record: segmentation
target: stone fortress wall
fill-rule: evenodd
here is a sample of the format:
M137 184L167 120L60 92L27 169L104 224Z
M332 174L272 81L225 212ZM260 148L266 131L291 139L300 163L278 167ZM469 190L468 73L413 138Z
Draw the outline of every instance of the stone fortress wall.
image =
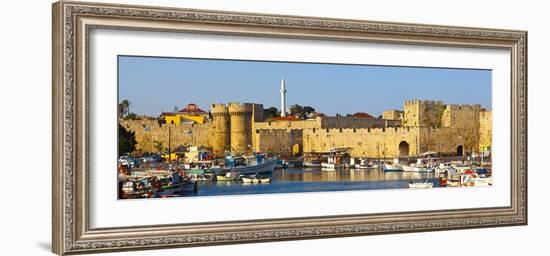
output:
M178 126L171 124L167 124L159 125L158 120L120 120L120 125L135 133L137 143L136 150L140 152L159 152L157 145L160 145L161 151L167 151L169 145L168 140L170 133L170 145L173 150L179 146L201 145L207 147L211 147L211 137L209 133L213 123L197 124L182 124Z
M264 120L262 104L247 103L213 104L210 109L212 120L204 124L184 125L172 128L171 139L173 149L179 145L192 145L210 147L216 152L230 151L237 154L249 153L256 151L272 153L284 156L291 155L293 149L299 148L302 153L326 152L333 148L342 147L349 147L353 157L392 157L400 155L415 155L428 151L433 151L450 154L477 152L484 147L491 147L491 112L482 110L480 105L446 105L439 101L410 100L405 102L403 111L397 110L384 111L382 118L332 117L321 116L314 119L293 121L283 120L269 122ZM138 143L137 148L149 152L153 140L159 141L167 145L167 125L159 126L156 121L137 121L122 121L123 125L136 132Z
M479 145L480 151L487 150L491 148L492 146L492 112L490 111L481 111L479 121L480 119L479 128Z

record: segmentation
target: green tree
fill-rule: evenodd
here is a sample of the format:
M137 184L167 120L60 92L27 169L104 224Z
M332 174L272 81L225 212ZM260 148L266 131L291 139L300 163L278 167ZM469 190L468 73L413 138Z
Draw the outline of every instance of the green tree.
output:
M269 107L271 108L264 109L264 117L267 118L273 118L279 116L280 114L278 109L274 107Z
M124 127L119 124L118 130L118 146L119 156L124 154L134 152L137 144L137 142L135 136L135 132L131 131L129 131Z
M290 106L290 114L296 116L301 116L303 113L303 108L302 106L298 104L295 104Z
M315 109L312 107L308 106L304 106L303 108L303 112L305 115L309 115L315 112Z
M129 114L130 114L130 107L131 103L126 99L124 100L120 103L122 108L123 115L125 116Z
M137 115L134 113L128 113L124 118L124 120L135 120L139 119Z
M124 117L124 107L122 103L119 103L117 107L117 110L118 118L121 119Z
M302 106L298 104L293 104L295 105L290 106L290 114L297 117L304 119L308 117L311 113L315 112L315 110L313 107L307 106Z

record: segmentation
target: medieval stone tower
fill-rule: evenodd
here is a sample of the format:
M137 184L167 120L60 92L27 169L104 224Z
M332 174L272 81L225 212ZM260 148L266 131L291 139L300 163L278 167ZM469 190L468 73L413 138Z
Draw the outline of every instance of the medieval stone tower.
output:
M237 154L241 154L252 150L252 136L251 132L252 128L252 123L253 105L249 103L229 103L228 109L230 117L230 138L231 152Z
M441 127L441 118L446 105L441 101L415 100L409 100L404 102L404 107L403 126L414 127Z
M228 149L227 145L229 145L230 141L230 118L228 108L223 104L212 104L211 108L211 112L213 119L213 124L212 128L213 134L211 143L213 148L213 151L221 153Z

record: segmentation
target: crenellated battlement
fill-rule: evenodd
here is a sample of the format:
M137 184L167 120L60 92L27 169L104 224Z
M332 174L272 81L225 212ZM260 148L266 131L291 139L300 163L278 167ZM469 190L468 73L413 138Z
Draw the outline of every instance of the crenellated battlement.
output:
M210 109L211 113L213 116L218 115L228 115L229 113L229 111L226 105L222 103L218 103L216 104L212 104Z
M404 103L404 105L408 106L415 105L436 106L437 105L444 105L444 102L439 100L422 100L415 99L411 100L406 100Z
M230 115L251 115L253 111L253 104L249 103L239 103L232 102L231 104L230 102L228 108Z
M480 111L481 109L481 105L477 104L472 105L470 104L449 104L445 105L445 108L449 110L453 110L472 111Z
M328 135L335 134L351 134L349 135L358 134L363 134L361 133L370 134L384 134L403 133L407 133L413 131L420 130L416 127L383 127L381 128L334 128L312 129L304 129L304 134L324 134Z

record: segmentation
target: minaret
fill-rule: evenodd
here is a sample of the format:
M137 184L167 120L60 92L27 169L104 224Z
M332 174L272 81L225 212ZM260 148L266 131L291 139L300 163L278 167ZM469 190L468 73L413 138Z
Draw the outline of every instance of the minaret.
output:
M285 117L286 115L286 91L284 78L282 78L281 83L280 94L281 92L281 117Z

